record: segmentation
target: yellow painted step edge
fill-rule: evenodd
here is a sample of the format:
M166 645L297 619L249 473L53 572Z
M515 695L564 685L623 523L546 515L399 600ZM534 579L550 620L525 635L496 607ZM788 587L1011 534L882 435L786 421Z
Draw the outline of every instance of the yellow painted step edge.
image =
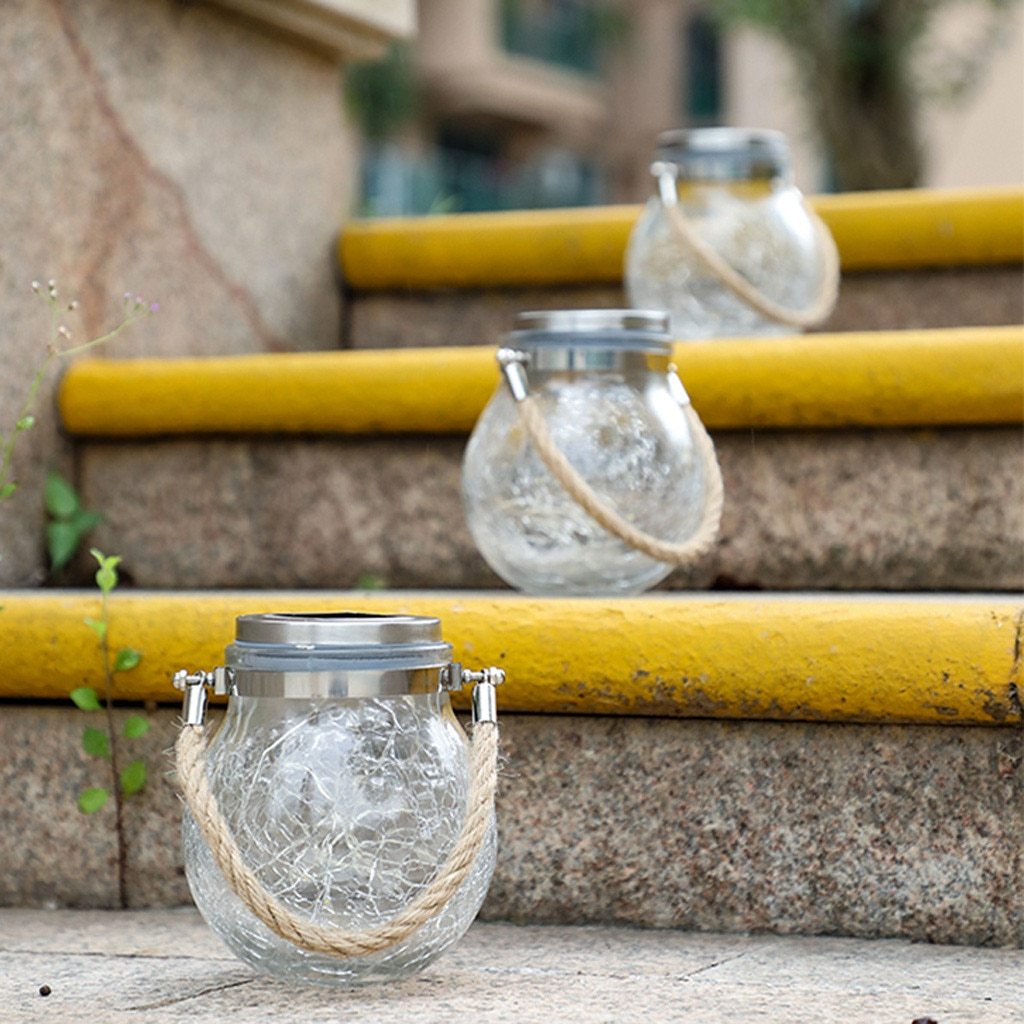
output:
M123 437L216 433L242 434L291 433L360 434L391 433L466 433L471 429L498 381L491 348L458 348L375 350L164 360L90 360L69 368L59 390L63 427L72 435ZM674 355L694 405L708 426L719 429L874 426L927 426L1020 423L1024 417L1024 326L830 334L766 339L736 339L678 344Z
M425 289L443 287L500 287L614 283L622 280L624 255L629 233L641 210L637 205L349 221L339 237L338 256L346 281L356 289ZM844 271L878 270L1013 263L1024 260L1024 189L1016 186L983 189L890 191L819 196L811 201L836 238Z
M1020 645L1024 600L996 596L658 595L631 599L543 599L507 594L456 592L379 593L247 592L145 593L115 593L110 604L112 646L133 645L144 654L138 669L117 675L116 696L125 700L176 700L168 678L177 668L209 668L221 663L237 614L259 611L341 610L401 612L439 616L456 658L471 666L500 665L509 675L499 697L503 711L817 721L1005 725L1021 721L1014 688L1021 685ZM102 677L95 637L82 620L99 612L98 595L82 591L0 593L0 697L63 699L77 686L98 686Z

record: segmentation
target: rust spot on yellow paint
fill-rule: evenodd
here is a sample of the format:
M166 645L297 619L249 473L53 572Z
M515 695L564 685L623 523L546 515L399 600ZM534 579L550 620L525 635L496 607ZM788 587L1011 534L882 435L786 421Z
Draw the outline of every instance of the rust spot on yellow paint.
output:
M1012 693L1009 687L1005 698L1000 698L993 692L989 690L978 691L982 702L981 705L986 714L990 716L993 721L1002 724L1008 721L1013 709Z

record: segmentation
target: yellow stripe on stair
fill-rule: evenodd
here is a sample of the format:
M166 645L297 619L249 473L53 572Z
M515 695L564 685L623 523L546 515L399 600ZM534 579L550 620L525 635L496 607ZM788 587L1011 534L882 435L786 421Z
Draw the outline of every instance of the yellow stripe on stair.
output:
M196 359L90 360L71 367L62 382L59 401L65 429L77 436L141 437L188 434L324 433L328 434L467 433L498 382L492 349L474 347L275 354ZM1019 423L1024 417L1024 326L906 331L840 333L778 338L718 340L678 344L674 353L683 380L704 423L715 429L880 426L928 426Z
M624 255L629 235L641 209L635 205L544 210L349 221L340 235L337 255L348 283L359 290L517 287L616 283L622 280ZM843 272L1009 263L1024 260L1024 189L1015 186L1000 188L852 193L815 197L810 201L832 232L839 248Z
M999 725L1020 722L1022 600L996 596L760 595L668 594L628 599L544 599L488 592L323 593L307 592L210 592L168 593L120 591L110 598L110 643L138 648L144 656L138 668L115 677L118 699L175 701L169 678L177 668L210 668L220 663L237 614L259 611L342 610L403 612L439 616L456 658L469 666L500 665L509 674L498 700L503 711L849 722L891 722ZM82 591L14 591L0 594L0 697L63 699L77 686L101 684L100 658L94 634L82 621L99 613L99 595Z

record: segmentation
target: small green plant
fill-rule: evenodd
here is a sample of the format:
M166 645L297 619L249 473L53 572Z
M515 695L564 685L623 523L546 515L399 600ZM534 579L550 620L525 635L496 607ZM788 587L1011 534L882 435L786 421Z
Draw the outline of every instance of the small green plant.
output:
M86 509L72 484L52 469L48 474L44 491L45 508L49 518L46 533L51 574L56 574L70 561L87 535L100 523L102 517L99 513Z
M113 793L115 810L118 851L118 877L121 906L127 906L126 881L127 855L123 817L125 799L141 791L146 786L147 770L144 760L136 757L124 765L120 741L133 741L147 734L150 728L149 720L141 714L133 714L125 720L119 733L115 727L113 708L115 674L135 670L143 655L132 647L121 648L112 656L109 640L109 596L117 586L120 556L107 556L95 548L90 551L98 564L95 579L101 595L101 610L98 618L87 618L84 623L96 636L101 656L104 684L102 699L94 688L84 686L73 690L69 697L77 707L87 713L104 712L105 722L103 727L85 726L82 736L82 745L86 754L109 762L110 786L95 786L84 789L78 796L78 809L85 814L92 814L104 807Z
M126 878L127 854L123 821L123 800L144 788L147 776L145 761L136 758L122 768L113 715L114 673L133 670L140 662L142 654L131 648L120 649L112 661L108 638L109 626L108 596L117 585L119 556L106 556L94 549L92 553L100 565L95 577L101 593L101 618L85 620L98 638L104 670L104 696L102 701L93 687L79 687L70 694L72 702L84 712L105 712L105 729L87 725L83 731L82 744L87 754L109 761L112 786L89 787L79 794L78 809L89 815L105 806L113 790L116 809L119 895L121 906L127 906ZM32 281L32 290L50 306L50 334L45 357L34 376L12 427L0 434L0 505L12 498L19 488L12 476L16 443L37 424L33 410L42 384L56 360L86 352L113 340L131 324L157 311L157 303L147 304L139 295L124 294L124 317L111 331L77 345L61 348L73 335L62 319L79 307L78 301L61 299L54 279L43 285ZM48 548L54 570L66 563L85 535L98 523L98 516L83 507L72 486L53 472L48 477L45 490L45 503L52 520L48 528ZM143 715L134 714L123 723L120 739L136 740L148 732L151 724Z
M37 281L32 282L32 290L50 306L50 334L45 357L31 382L24 402L15 419L13 426L0 435L0 503L10 499L18 489L18 482L12 477L14 450L19 438L35 426L36 420L33 412L41 385L55 361L87 352L113 340L133 323L157 311L157 303L148 304L138 295L125 294L123 319L113 329L102 335L77 345L65 348L60 347L72 339L72 333L64 322L65 315L78 309L78 300L66 301L60 298L56 282L51 279L44 285Z

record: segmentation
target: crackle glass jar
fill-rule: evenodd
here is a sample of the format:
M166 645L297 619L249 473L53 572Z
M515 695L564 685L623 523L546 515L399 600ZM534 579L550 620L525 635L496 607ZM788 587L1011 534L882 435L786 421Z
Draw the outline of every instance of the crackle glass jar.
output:
M522 313L504 343L522 365L527 385L556 446L603 502L634 526L669 542L684 541L698 528L704 503L706 476L684 408L688 401L670 360L671 347L666 315L661 312L595 309ZM464 456L462 485L465 513L474 541L491 568L514 588L540 595L624 595L638 593L661 581L673 567L629 545L600 525L566 490L547 467L522 425L511 390L501 383L474 428Z
M713 337L788 334L804 324L785 323L766 314L759 301L799 313L824 304L823 315L811 318L815 323L827 316L835 299L835 251L830 237L793 182L787 139L779 132L737 128L702 128L665 132L659 137L651 169L656 188L633 229L626 253L625 278L629 302L636 307L664 309L670 313L672 332L679 341ZM729 286L721 270L715 270L716 259L725 265L725 277L736 276L739 289Z
M462 830L469 789L467 739L451 709L447 683L463 670L451 664L451 646L442 640L438 619L402 615L304 614L241 615L221 673L230 694L227 714L206 752L206 778L237 848L265 890L290 910L315 923L359 933L393 919L432 879ZM444 909L406 939L383 951L342 959L306 950L278 936L251 912L227 882L192 814L187 809L182 826L187 880L202 916L235 954L259 971L288 980L354 985L402 978L426 966L464 934L484 899L495 864L496 832L493 817L472 868Z

